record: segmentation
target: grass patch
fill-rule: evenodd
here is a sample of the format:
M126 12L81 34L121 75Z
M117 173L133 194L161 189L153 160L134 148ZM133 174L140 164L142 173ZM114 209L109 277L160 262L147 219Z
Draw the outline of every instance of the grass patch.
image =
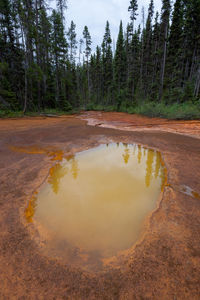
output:
M106 106L98 104L89 103L86 107L86 111L102 111L111 112L115 111L126 112L132 114L137 114L144 115L150 117L156 117L169 119L180 120L200 120L200 102L192 103L194 102L189 102L181 104L175 103L176 104L167 105L163 103L149 102L139 105L135 106L131 106L126 103L121 105L121 106L118 110L116 105L112 105ZM48 116L58 116L65 115L78 114L81 109L73 109L69 111L63 111L55 109L45 109L44 111L38 112L28 112L24 115L22 111L18 111L0 110L0 118L18 118L26 116L31 116L31 117L44 115Z
M129 107L126 112L139 114L151 117L158 117L177 120L189 120L200 119L200 105L199 103L193 104L195 103L189 103L177 104L166 105L163 103L160 103L150 102L133 108Z
M110 112L117 111L117 106L111 105L106 105L108 106L104 105L91 103L88 103L86 107L86 111L101 111Z
M31 112L29 111L24 114L22 111L16 111L4 110L0 110L0 118L21 118L27 116L33 117L40 116L58 116L75 114L80 112L80 110L78 109L73 109L69 111L65 111L53 109L45 109L44 111L38 112Z

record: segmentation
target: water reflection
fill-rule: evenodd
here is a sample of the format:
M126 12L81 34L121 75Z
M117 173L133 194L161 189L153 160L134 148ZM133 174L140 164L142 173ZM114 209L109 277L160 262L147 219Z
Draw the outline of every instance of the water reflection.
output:
M106 144L106 147L111 149L114 145L118 148L123 149L122 156L123 161L125 165L129 164L130 155L130 151L133 150L133 156L137 155L137 164L140 165L141 163L146 165L145 170L145 174L144 178L146 187L149 188L151 184L153 177L156 179L160 176L163 186L164 179L164 175L162 169L160 152L144 148L140 145L131 145L124 143L116 143L116 144ZM59 193L61 179L63 179L69 172L69 177L71 173L71 175L74 180L78 179L79 169L78 164L78 160L75 155L69 155L64 158L62 162L58 162L50 169L49 174L48 181L54 193L57 194ZM36 195L29 201L29 205L27 209L27 220L31 221L34 214L36 203ZM64 157L63 152L62 155Z
M140 164L141 163L142 153L141 145L139 145L138 148L138 164Z
M161 158L160 153L157 152L156 155L155 171L154 174L156 180L158 176L161 168Z
M68 170L68 168L60 163L56 163L50 170L48 181L48 182L51 186L54 193L57 194L59 190L59 188L60 180L67 174Z
M123 157L125 164L129 164L128 163L130 156L129 149L127 144L123 144L124 146L124 152Z
M28 223L32 223L33 222L33 218L35 213L37 198L36 194L38 193L35 193L31 199L28 204L28 206L25 211L25 213L26 219Z
M36 197L30 201L26 214L27 221L32 223L33 217L52 233L52 238L49 248L53 247L55 253L59 252L64 256L72 263L83 265L87 265L94 264L98 266L102 264L102 259L114 255L119 251L129 248L136 240L141 229L141 225L144 218L154 207L164 181L164 175L160 153L150 149L145 149L141 146L118 143L103 145L94 149L82 152L74 156L65 156L62 162L57 162L50 170L48 182L41 190L36 201Z
M149 187L150 186L153 173L153 167L152 169L154 158L154 152L153 150L149 150L147 155L146 164L146 172L145 181L146 187Z
M78 167L78 163L76 159L75 158L74 156L71 161L71 172L74 179L77 179L79 170Z
M49 174L48 182L51 186L52 189L55 194L58 194L60 185L60 182L63 177L67 175L68 172L70 172L73 178L76 180L78 176L78 170L79 172L78 164L77 160L76 160L74 155L73 155L66 157L66 161L67 161L71 164L67 166L65 163L57 163L52 167L51 168Z

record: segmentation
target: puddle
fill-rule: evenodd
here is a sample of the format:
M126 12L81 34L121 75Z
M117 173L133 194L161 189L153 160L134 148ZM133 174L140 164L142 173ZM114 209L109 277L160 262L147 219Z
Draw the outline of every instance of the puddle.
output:
M121 251L125 250L133 246L140 234L145 217L156 207L156 203L165 181L165 176L159 152L136 145L121 144L114 144L102 145L96 148L82 152L56 163L50 170L48 181L30 201L26 211L26 217L28 222L36 221L48 234L45 247L51 255L56 255L65 258L68 263L90 269L102 267L104 259L117 255Z

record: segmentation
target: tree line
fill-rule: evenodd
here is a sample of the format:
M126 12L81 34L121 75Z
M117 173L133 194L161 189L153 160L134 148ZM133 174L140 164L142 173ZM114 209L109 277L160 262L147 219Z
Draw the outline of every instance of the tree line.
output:
M83 30L83 37L77 41L76 26L72 20L68 29L65 25L65 11L67 7L65 0L56 0L56 8L52 10L44 0L0 0L0 109L31 111L41 111L47 108L51 108L68 111L74 108L82 108L86 109L94 106L105 107L113 106L117 110L121 110L125 107L140 105L147 102L165 103L169 105L174 103L197 102L200 96L200 0L176 0L173 7L170 0L162 0L162 7L161 12L154 12L154 2L150 0L147 18L145 19L143 9L142 18L142 24L136 27L135 22L138 16L138 5L137 0L131 0L128 9L131 18L125 28L120 21L118 39L113 48L109 22L107 21L101 45L97 46L95 51L92 51L92 40L87 25Z

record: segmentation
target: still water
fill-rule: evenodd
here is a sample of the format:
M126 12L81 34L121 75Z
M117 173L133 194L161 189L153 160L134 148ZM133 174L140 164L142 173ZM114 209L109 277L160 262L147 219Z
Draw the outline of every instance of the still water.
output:
M123 143L103 145L96 148L79 153L55 164L50 171L48 182L30 202L26 212L27 221L31 222L35 219L48 233L47 247L57 254L66 258L70 263L74 263L80 265L90 265L101 264L101 260L115 255L120 251L130 248L135 242L140 234L145 217L156 207L156 203L164 183L164 175L160 153L150 149L146 149L137 145L121 144Z

